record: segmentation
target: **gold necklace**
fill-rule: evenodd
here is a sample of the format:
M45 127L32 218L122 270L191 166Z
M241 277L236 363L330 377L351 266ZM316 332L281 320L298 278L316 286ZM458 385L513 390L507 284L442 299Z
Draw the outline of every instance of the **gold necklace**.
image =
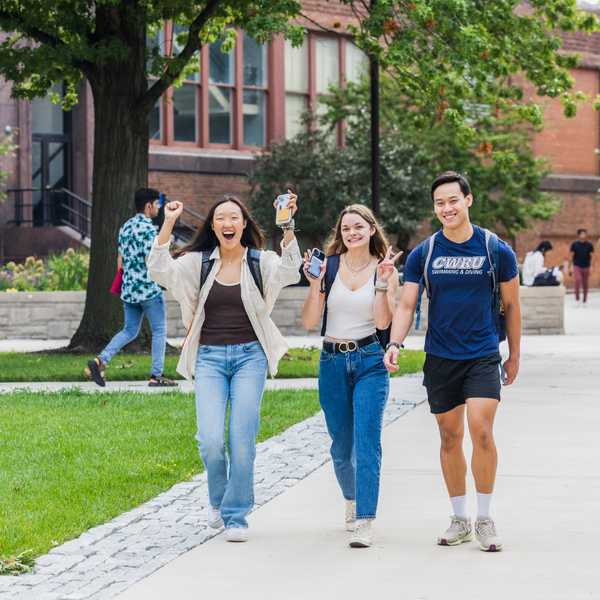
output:
M369 261L366 263L362 266L356 269L352 267L351 267L345 254L344 255L344 263L347 268L351 273L354 278L357 275L365 269L370 265L372 260L370 256Z

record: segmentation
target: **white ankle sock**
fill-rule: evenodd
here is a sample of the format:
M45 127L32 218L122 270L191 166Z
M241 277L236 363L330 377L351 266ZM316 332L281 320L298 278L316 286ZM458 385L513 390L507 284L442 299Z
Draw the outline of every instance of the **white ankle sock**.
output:
M467 498L466 495L450 497L451 505L452 503L453 514L458 517L463 518L467 518L466 501Z
M490 506L492 498L492 494L478 493L477 494L477 500L478 510L477 514L478 518L490 518Z

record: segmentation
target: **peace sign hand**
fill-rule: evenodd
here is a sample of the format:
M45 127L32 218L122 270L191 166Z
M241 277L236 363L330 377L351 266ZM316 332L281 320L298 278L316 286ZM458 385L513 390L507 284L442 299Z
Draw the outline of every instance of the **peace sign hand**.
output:
M404 252L400 251L394 255L392 246L390 246L387 251L386 255L382 261L377 265L377 280L383 283L387 283L392 275L396 270L395 263Z

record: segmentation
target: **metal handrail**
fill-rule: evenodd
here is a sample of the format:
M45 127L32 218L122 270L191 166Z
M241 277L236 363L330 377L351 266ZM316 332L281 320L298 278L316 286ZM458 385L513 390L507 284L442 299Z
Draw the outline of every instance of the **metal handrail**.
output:
M81 203L90 208L91 208L92 204L91 201L85 199L69 190L65 188L60 188L60 191L65 193L71 197L77 200Z
M49 203L50 209L44 215L44 224L66 225L81 235L82 239L90 236L91 224L91 202L63 187L54 189L28 188L12 188L6 191L15 195L15 218L7 223L19 225L34 222L33 217L25 218L23 214L23 209L28 208L32 209L37 205L32 202L23 203L23 193L39 192L53 196L59 193L64 197L53 203ZM45 198L41 201L46 202Z

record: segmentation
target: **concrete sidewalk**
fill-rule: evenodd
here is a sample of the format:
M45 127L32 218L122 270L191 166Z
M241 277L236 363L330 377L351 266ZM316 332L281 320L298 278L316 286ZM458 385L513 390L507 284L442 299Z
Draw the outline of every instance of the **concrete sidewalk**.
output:
M381 500L374 547L366 550L349 550L342 526L343 506L330 463L251 515L251 541L246 544L229 544L220 536L178 558L119 596L123 600L226 598L241 596L246 600L282 599L446 599L513 598L571 600L599 598L596 540L600 539L600 492L598 428L600 423L598 392L600 386L599 349L595 338L579 336L548 343L525 341L523 366L518 384L505 390L496 428L500 456L499 477L492 509L505 542L505 550L497 555L480 552L474 543L454 548L436 547L434 539L448 524L449 505L438 466L438 437L435 424L425 404L385 429ZM470 486L470 511L475 510L474 491Z

